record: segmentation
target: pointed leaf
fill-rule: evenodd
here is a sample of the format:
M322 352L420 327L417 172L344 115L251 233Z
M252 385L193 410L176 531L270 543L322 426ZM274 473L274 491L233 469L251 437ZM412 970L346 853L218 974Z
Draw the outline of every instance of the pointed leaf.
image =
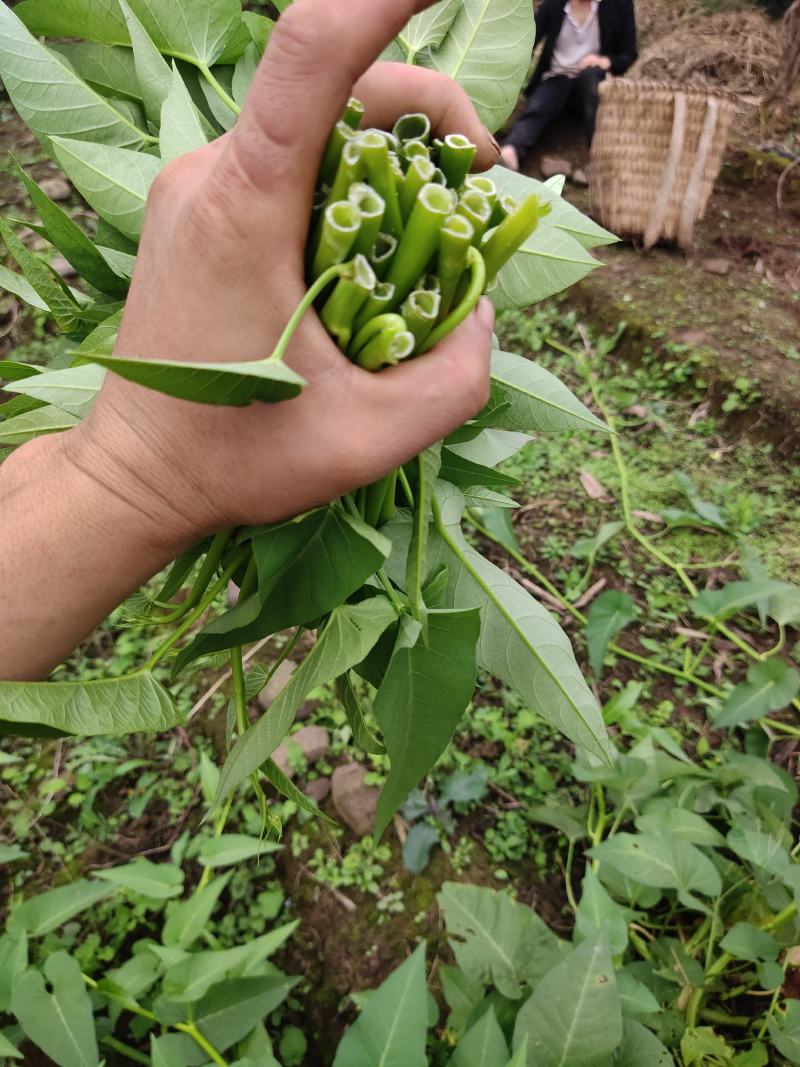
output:
M162 107L171 89L172 77L170 67L137 16L125 0L118 0L123 14L132 45L132 52L137 78L142 90L142 100L148 119L156 126L160 121Z
M437 898L450 938L450 943L460 968L470 980L495 985L501 994L511 999L520 998L524 985L533 985L563 957L563 945L535 912L504 894L480 887L449 882L444 884Z
M161 685L150 674L134 674L125 677L79 683L75 682L0 682L0 732L29 736L28 728L44 727L77 736L120 735L142 732L161 732L172 728L182 722L182 717Z
M16 935L23 931L27 932L30 937L40 937L56 929L83 911L114 894L115 888L100 883L83 880L78 880L67 885L52 889L31 898L13 909L8 921L8 932Z
M202 889L196 890L184 901L177 901L168 905L162 936L164 944L168 946L177 946L184 949L190 947L203 932L216 906L221 895L232 875L228 873L215 879Z
M65 952L59 951L48 956L44 964L44 973L54 989L52 994L47 991L44 978L39 971L29 970L17 983L12 1002L12 1009L27 1037L61 1067L97 1067L99 1060L91 1001L82 978L79 963Z
M242 782L271 756L290 728L296 710L310 691L340 676L360 663L374 646L381 635L397 617L390 603L382 598L374 598L357 605L345 605L335 609L312 650L292 675L286 686L263 716L236 742L223 768L216 802L217 806Z
M582 538L577 540L572 547L571 552L574 558L585 559L593 559L599 552L601 548L615 538L625 527L624 521L602 523L596 535L590 538Z
M162 162L166 164L182 155L205 145L207 140L202 127L199 116L188 90L175 64L173 64L172 83L169 94L164 102L161 113L160 144Z
M301 810L313 817L321 820L334 827L338 825L335 820L326 815L309 796L302 792L281 769L274 760L269 759L260 767L260 772L280 794L293 803Z
M596 941L603 937L608 941L611 952L615 956L623 954L628 943L628 922L626 909L614 901L602 885L592 868L588 866L582 882L581 899L576 913L575 932L575 941L586 940Z
M362 1014L346 1033L337 1050L333 1067L425 1067L427 1062L425 1054L428 1011L425 971L425 944L421 943L415 951L370 997Z
M626 1019L624 1023L623 1041L617 1052L616 1067L674 1067L675 1062L671 1053L655 1034L635 1020Z
M150 900L161 901L180 896L183 885L183 872L171 863L154 863L141 857L128 864L96 872L97 877L132 893Z
M442 451L442 461L439 475L441 479L459 487L467 489L473 486L480 486L492 489L503 489L511 485L519 485L519 480L512 476L504 474L480 463L464 458L445 447Z
M161 53L210 67L219 59L229 43L242 29L242 14L240 0L216 0L212 5L206 0L128 0L130 6Z
M492 130L498 129L509 117L515 105L525 77L534 42L535 27L527 0L508 0L500 5L483 0L464 0L439 48L418 58L421 64L434 68L454 79L466 90L483 122Z
M636 618L635 604L628 593L617 591L608 591L601 594L593 600L589 610L586 633L590 665L595 674L600 674L609 644L620 632Z
M713 897L721 893L721 880L715 866L699 848L669 833L619 833L591 849L589 853L603 864L608 864L626 876L645 885L661 889L671 889L686 892L697 892Z
M80 79L88 84L103 96L141 103L143 90L138 81L134 59L130 49L126 47L114 47L92 41L83 41L79 43L50 43L50 50L56 52L76 73ZM15 9L19 13L25 5L20 5Z
M17 929L15 922L9 917L6 928L7 932L0 936L0 1012L7 1014L10 1010L11 999L18 978L26 971L28 964L28 938L24 928Z
M286 976L279 972L267 976L234 978L225 980L214 987L199 1001L194 1004L192 1016L196 1027L211 1045L220 1052L224 1052L238 1041L242 1040L259 1023L282 1003L301 979Z
M479 607L482 613L482 632L478 647L478 661L485 669L511 686L544 718L577 744L584 747L607 764L610 750L600 710L578 668L568 639L551 615L508 575L487 561L467 543L460 528L463 499L453 487L443 487L441 494L442 521L446 540L440 545L441 557L432 563L448 563L451 603L458 608Z
M147 137L129 118L110 101L85 84L61 58L53 54L31 34L14 11L4 4L0 9L0 74L9 97L26 124L38 135L48 137L59 136L123 147L142 145Z
M532 996L521 1008L516 1020L513 1043L516 1050L528 1038L528 1064L532 1067L562 1067L567 1064L587 1064L597 1062L614 1051L622 1040L622 1020L619 994L609 950L603 942L585 941L541 980Z
M60 329L68 333L79 325L82 310L62 281L41 258L29 251L10 226L4 219L0 218L0 235L31 286L53 315Z
M237 62L234 70L231 87L233 97L239 106L243 105L246 96L258 68L264 48L259 49L255 43L251 41L241 58Z
M61 207L49 198L19 165L15 163L15 172L24 184L52 243L87 282L101 292L124 297L128 289L126 281L117 276L89 238Z
M523 308L544 300L570 287L601 265L574 237L544 219L533 234L499 272L496 287L489 293L497 310Z
M413 17L398 37L399 42L406 52L408 62L413 62L416 53L426 48L436 49L441 46L459 11L461 0L441 0L430 8Z
M352 680L352 674L348 673L337 680L337 696L347 715L353 738L353 743L367 753L375 755L385 755L385 748L373 735L367 724L361 702Z
M223 834L209 839L203 844L198 854L198 860L202 866L214 868L242 863L247 860L278 851L283 847L279 844L243 834Z
M6 1058L17 1059L21 1059L22 1055L18 1050L5 1035L1 1030L0 1033L0 1059Z
M136 238L141 234L148 191L161 167L161 161L150 155L104 144L95 144L53 136L52 141L57 161L78 190L99 215L126 236Z
M708 590L701 593L690 602L690 607L694 614L704 618L724 620L734 614L757 603L759 599L782 591L784 584L766 579L759 581L739 581L730 583L718 590Z
M0 264L0 289L17 297L30 306L42 311L49 311L48 305L39 295L25 277Z
M440 833L438 829L426 823L417 823L409 829L402 847L403 863L405 868L415 874L421 874L427 867L432 849L440 842Z
M450 1067L497 1067L506 1061L509 1051L505 1038L496 1018L494 1008L490 1007L467 1032L460 1042L456 1051L449 1062Z
M97 365L91 364L57 371L48 371L5 387L6 391L17 393L40 400L68 414L80 419L84 418L92 407L104 379L106 372Z
M112 355L117 338L122 318L122 309L97 326L84 340L75 352L75 356L83 357L91 352L97 355Z
M435 611L427 614L427 636L424 640L419 623L403 618L397 644L374 706L375 715L382 731L390 761L390 772L378 799L374 837L379 839L394 814L410 791L433 767L446 748L472 696L477 671L475 650L480 630L480 618L477 609L463 611Z
M727 834L727 844L734 853L758 871L782 877L790 866L790 858L787 850L780 841L763 831L736 824Z
M15 447L44 434L60 432L76 426L80 420L56 408L45 407L19 414L0 423L0 447Z
M727 728L747 723L780 709L787 707L800 691L800 673L780 658L772 658L764 662L756 664L748 670L746 682L738 684L726 699L713 722L714 728Z
M493 428L486 428L465 440L457 440L458 435L452 435L446 442L447 450L462 458L487 467L494 468L516 454L533 439L528 434Z
M58 0L57 4L51 0L25 0L14 9L34 36L61 37L80 37L93 41L116 45L130 45L130 40L116 0Z
M510 406L499 413L494 425L528 434L539 431L556 432L569 429L590 429L607 431L605 424L580 402L562 382L548 371L529 359L494 349L492 353L492 381L494 386L500 388L503 399L510 402Z

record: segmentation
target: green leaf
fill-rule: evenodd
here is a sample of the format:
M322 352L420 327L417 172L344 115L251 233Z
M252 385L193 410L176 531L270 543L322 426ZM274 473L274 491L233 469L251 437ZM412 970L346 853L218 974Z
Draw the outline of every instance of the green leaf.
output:
M301 810L313 817L320 819L332 826L337 826L337 822L324 813L311 798L300 790L272 759L268 759L260 768L260 772L280 794L293 803Z
M623 1039L616 1055L616 1067L674 1067L675 1061L666 1046L647 1028L635 1020L625 1019L624 1024Z
M160 146L162 161L166 164L186 153L190 152L205 145L207 141L199 116L188 90L175 64L173 64L171 89L163 104L161 113Z
M225 834L208 839L203 844L198 855L198 860L202 866L214 868L238 864L247 860L278 851L283 847L279 844L243 834Z
M4 219L0 217L0 235L31 286L53 315L60 329L68 333L79 325L82 310L62 281L41 258L29 251Z
M690 602L690 609L698 616L709 619L724 620L744 609L754 605L762 598L781 592L784 584L765 579L761 581L739 581L730 583L718 590L708 590L701 593Z
M503 1032L498 1024L494 1010L491 1006L467 1032L449 1062L450 1067L496 1067L507 1060L509 1052Z
M502 995L511 999L520 998L524 985L533 985L563 958L564 945L535 912L506 895L481 887L448 882L444 884L437 897L458 965L470 981L495 985Z
M242 14L240 0L215 0L214 4L205 0L128 0L130 6L159 50L165 54L197 64L211 66L220 58L230 42L242 32Z
M87 352L112 356L122 318L123 309L118 311L106 319L89 334L74 353L75 357L83 357Z
M48 371L12 384L6 387L6 391L21 394L41 401L79 419L85 418L91 408L103 382L106 372L98 366L92 364L54 371Z
M430 8L413 17L398 37L398 41L406 53L408 62L413 62L417 53L427 48L436 49L441 46L459 11L461 0L441 0Z
M9 97L23 120L37 135L50 138L58 136L122 147L143 145L147 135L110 101L85 84L63 60L52 53L34 37L11 9L5 3L0 9L0 74ZM83 36L82 28L77 35Z
M519 484L519 479L457 455L448 448L443 448L442 453L442 461L440 475L442 480L464 489L474 486L502 489L510 485Z
M727 834L727 846L741 859L752 865L755 870L781 877L789 867L790 863L789 853L779 840L762 831L744 826L736 825Z
M134 58L129 48L109 46L91 41L85 41L78 43L52 43L48 46L74 70L80 79L88 84L103 96L142 103L143 90L138 81ZM17 12L25 8L24 4L16 8Z
M191 1036L181 1033L167 1033L157 1038L150 1034L151 1060L151 1067L200 1067L208 1062L206 1055Z
M721 1035L716 1034L712 1028L700 1026L687 1029L682 1036L680 1044L681 1055L685 1067L704 1067L708 1064L730 1064L733 1050Z
M468 977L458 967L444 965L439 967L438 974L445 1000L450 1010L447 1021L447 1029L459 1035L465 1030L468 1020L479 1003L484 1000L486 991L483 984Z
M757 663L748 670L747 681L737 685L726 699L713 722L714 728L727 728L744 724L780 709L787 707L800 691L800 673L780 658L771 658L765 662Z
M193 1020L196 1027L211 1045L220 1052L224 1052L238 1041L242 1040L266 1016L277 1008L300 980L278 972L267 976L230 978L216 985L200 1000L193 1005Z
M747 922L738 922L728 931L720 943L720 947L734 957L754 962L760 961L773 962L777 959L780 949L778 942L768 933Z
M168 969L163 978L163 993L169 999L180 1002L192 1002L203 998L211 987L227 976L245 975L248 969L262 962L281 948L299 925L296 921L284 925L247 943L226 950L197 952L178 962Z
M20 859L27 858L29 854L17 845L8 845L0 842L0 864L4 864L14 862Z
M486 0L463 0L439 48L418 58L420 63L438 70L457 81L469 95L482 121L492 130L496 130L506 122L515 106L526 74L534 43L535 27L527 0L506 0L501 6Z
M605 656L611 640L636 618L635 604L628 593L617 591L607 591L602 593L591 602L586 628L586 635L591 669L597 676L601 673Z
M351 674L347 673L337 680L336 694L345 711L352 732L354 744L368 754L377 755L385 755L385 748L373 735L367 723L360 699L353 683Z
M641 831L660 831L665 830L696 845L716 847L724 846L726 839L706 819L694 812L682 807L676 807L674 799L670 798L657 798L647 804L642 815L636 818L635 823L637 829Z
M346 1033L338 1047L333 1067L412 1067L425 1067L427 1062L425 1054L428 1012L425 972L425 946L424 941L405 962L393 972L369 998L366 1008Z
M530 435L513 431L491 428L486 428L464 440L458 440L458 433L452 435L445 443L448 451L462 458L493 469L513 456L533 440Z
M405 869L415 874L421 874L427 867L432 849L440 842L440 833L437 828L426 823L417 823L409 829L402 847L403 862Z
M256 46L260 54L263 55L275 26L275 22L266 16L250 11L244 11L242 16L252 41Z
M603 228L561 196L564 180L563 176L559 176L559 185L554 184L556 179L541 182L502 166L495 166L487 175L494 183L500 196L509 196L520 202L533 193L550 206L552 212L539 224L561 230L587 249L615 243L620 239Z
M265 636L296 625L312 624L345 601L382 565L390 550L389 542L371 527L333 505L252 534L253 552L258 567L259 587L255 594L210 623L176 659L174 671L178 672L199 656L258 641Z
M447 746L472 696L477 670L475 651L480 629L480 618L477 609L462 611L434 611L427 614L427 636L423 641L420 623L405 618L401 620L400 633L384 680L375 699L374 712L382 731L390 762L389 774L378 799L374 836L378 841L394 814L410 791L433 767Z
M417 484L412 536L408 554L406 570L406 585L412 610L415 617L425 626L425 606L422 593L427 571L427 550L428 536L432 517L431 510L434 489L441 465L441 446L435 446L424 451L417 459Z
M0 936L0 1012L7 1014L10 1010L10 1006L14 988L19 977L26 971L28 964L28 938L24 928L17 930L16 925L9 916L6 928L7 932Z
M82 737L103 735L120 736L132 733L167 731L182 722L182 714L177 710L168 694L152 675L136 673L128 676L88 682L0 682L0 732L35 737L28 730L43 727Z
M232 876L232 871L216 878L203 888L194 891L190 897L184 901L174 902L168 905L162 935L163 943L168 946L177 946L183 949L189 948L205 930L218 902L220 896Z
M800 623L800 587L787 583L781 583L783 588L770 596L767 605L767 614L777 623L784 626L795 626Z
M482 667L514 689L549 723L604 762L608 764L610 748L600 710L577 665L568 639L549 612L543 608L507 574L493 565L467 544L460 527L463 497L452 487L441 487L442 520L447 541L440 544L440 557L431 565L446 563L449 568L449 590L452 606L460 608L479 607L482 613L482 631L478 647L478 660Z
M520 1009L514 1029L513 1046L517 1049L527 1036L528 1042L528 1064L532 1067L561 1067L566 1064L592 1064L614 1051L622 1039L622 1021L620 999L611 958L606 943L600 942L586 941L575 949L540 981L533 994Z
M773 1017L768 1021L769 1033L773 1043L778 1052L793 1064L800 1064L800 1001L789 998L786 1002L786 1011L782 1019L778 1020Z
M97 1067L99 1060L91 1001L82 978L79 963L64 951L49 954L44 963L44 974L53 987L52 994L47 991L44 978L38 970L30 970L21 977L14 991L12 1009L27 1037L60 1067Z
M626 876L647 886L692 893L696 891L711 897L718 896L721 891L721 879L713 863L695 846L668 832L635 834L618 833L590 850L589 854L604 864L610 865Z
M13 296L17 297L30 306L42 311L49 311L48 305L38 294L34 288L25 277L12 271L0 263L0 288Z
M223 767L216 802L217 806L269 758L288 732L297 709L307 694L317 687L335 679L360 663L374 646L381 635L397 617L390 603L382 598L374 598L357 605L343 605L334 610L311 651L264 715L236 742Z
M583 559L594 559L603 546L615 538L625 527L624 522L619 521L602 524L596 535L590 538L580 538L572 546L571 553L574 558Z
M169 863L156 864L145 858L139 858L128 864L96 872L96 877L115 885L135 895L156 901L161 901L180 896L183 886L183 873L181 869Z
M728 530L728 524L721 512L713 503L703 500L691 479L684 472L674 470L673 475L681 490L688 500L695 514L705 523L722 530Z
M172 80L170 67L137 16L125 0L118 0L131 39L133 59L137 78L142 90L142 100L148 119L156 126L160 123L162 107L170 91Z
M61 432L77 425L80 420L74 416L71 416L56 408L45 407L22 413L0 423L0 446L16 447L28 441L45 434ZM0 706L0 711L6 710Z
M474 515L493 540L497 542L513 553L520 553L520 548L509 510L510 509L498 507L471 509Z
M617 979L623 1013L625 1016L634 1015L653 1015L660 1010L659 1002L647 986L635 978L628 971L617 971Z
M545 218L531 236L499 272L496 285L489 295L498 310L523 308L542 301L572 286L601 265L580 243L563 230L548 224Z
M297 396L305 384L303 379L282 362L259 361L222 363L117 358L88 352L83 358L96 362L127 380L176 398L212 405L246 406L256 401L277 402Z
M14 8L19 17L35 36L62 37L80 37L101 43L126 46L131 43L116 0L59 0L55 3L51 0L25 0Z
M127 282L117 276L89 238L61 207L49 198L15 161L14 170L25 186L52 243L87 282L101 292L124 297L128 289Z
M22 1055L18 1050L5 1035L1 1030L0 1032L0 1059L9 1058L21 1059Z
M628 914L626 909L614 901L602 885L592 868L588 866L582 882L582 892L575 919L575 941L597 941L601 936L605 937L614 956L621 955L626 949L628 942Z
M263 50L251 41L241 58L237 62L234 70L231 87L233 98L240 107L244 104L245 98L258 68Z
M146 200L150 187L162 166L160 160L153 156L124 148L53 137L52 142L57 161L81 194L100 216L127 237L138 238L142 230Z
M493 349L492 354L492 383L500 388L503 399L510 402L510 406L498 415L496 425L526 433L546 431L555 432L571 429L590 429L608 432L606 425L581 403L559 379L533 361L524 357Z

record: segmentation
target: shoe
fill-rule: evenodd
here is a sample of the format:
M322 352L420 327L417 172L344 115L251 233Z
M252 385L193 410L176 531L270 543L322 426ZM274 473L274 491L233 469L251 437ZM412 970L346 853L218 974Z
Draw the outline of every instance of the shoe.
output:
M576 185L585 187L589 185L589 178L588 171L582 168L576 168L572 174L572 182Z
M520 168L519 156L516 148L512 144L507 144L501 147L500 157L501 163L509 169L515 172L519 172Z

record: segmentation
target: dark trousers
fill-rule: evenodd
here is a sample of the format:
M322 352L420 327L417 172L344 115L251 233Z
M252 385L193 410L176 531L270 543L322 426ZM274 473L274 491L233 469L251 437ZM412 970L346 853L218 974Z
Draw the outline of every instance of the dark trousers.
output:
M527 98L524 112L514 124L505 142L514 146L521 158L534 147L547 127L569 110L577 113L582 121L585 135L589 146L593 138L598 104L598 87L606 73L598 68L587 68L573 78L560 75L542 80Z

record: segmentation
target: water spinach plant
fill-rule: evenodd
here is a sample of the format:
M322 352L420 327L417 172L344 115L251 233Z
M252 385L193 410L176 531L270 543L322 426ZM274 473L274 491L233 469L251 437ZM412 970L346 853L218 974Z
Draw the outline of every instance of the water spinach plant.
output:
M405 116L392 131L359 130L361 107L352 100L319 165L319 180L308 245L309 289L273 353L259 362L218 364L119 359L112 355L142 227L147 191L164 163L220 135L233 124L274 24L264 16L242 12L239 0L160 0L157 14L152 0L27 0L0 12L0 75L15 107L99 218L90 237L20 169L40 221L36 228L78 270L86 285L72 289L20 240L12 220L0 220L0 234L20 271L1 270L0 285L33 307L49 313L75 346L72 366L55 371L9 362L0 365L5 390L17 395L0 409L0 446L14 447L38 435L66 430L84 418L109 370L152 389L200 403L236 405L291 399L305 383L282 359L299 319L314 307L342 350L370 371L425 351L466 317L486 287L499 309L525 306L566 287L597 265L587 249L614 239L562 199L558 182L539 183L498 168L484 176L469 175L474 149L462 136L433 140L425 115ZM230 657L234 691L229 726L230 748L215 800L223 822L234 791L248 780L261 796L261 777L306 809L316 810L270 759L308 692L334 680L359 745L388 753L391 768L378 804L376 833L380 835L410 790L441 756L472 693L478 669L499 677L600 765L610 754L599 708L556 621L524 589L470 546L460 528L465 508L514 506L497 465L538 433L604 426L561 382L535 363L498 349L492 356L492 400L475 420L377 485L276 526L221 532L176 561L161 585L136 597L136 611L167 635L144 666L124 677L87 683L0 683L2 731L35 736L114 734L169 729L181 720L160 679L214 655ZM528 5L517 0L445 0L413 19L385 56L420 63L457 76L491 128L507 119L525 75L534 31ZM245 672L242 648L292 627L296 633L282 653L289 656L306 630L317 632L313 647L265 714L251 725L247 706L271 677L260 668ZM232 580L241 589L237 604L196 629ZM365 707L363 679L375 697Z

